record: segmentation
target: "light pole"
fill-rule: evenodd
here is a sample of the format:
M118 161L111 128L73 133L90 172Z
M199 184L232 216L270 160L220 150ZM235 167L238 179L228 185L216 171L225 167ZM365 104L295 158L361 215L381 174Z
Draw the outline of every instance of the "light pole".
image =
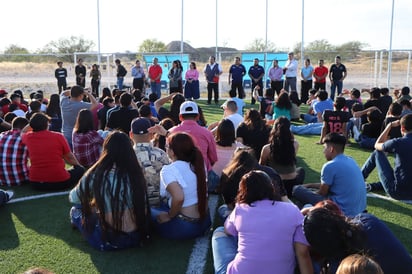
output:
M387 86L390 90L391 77L392 61L392 38L393 28L394 10L394 0L392 0L392 11L391 20L390 37L389 51L388 58L388 69L387 82Z
M97 0L97 17L98 33L98 44L97 42L98 50L98 65L100 66L101 61L101 57L100 40L100 14L99 10L100 10L99 0Z

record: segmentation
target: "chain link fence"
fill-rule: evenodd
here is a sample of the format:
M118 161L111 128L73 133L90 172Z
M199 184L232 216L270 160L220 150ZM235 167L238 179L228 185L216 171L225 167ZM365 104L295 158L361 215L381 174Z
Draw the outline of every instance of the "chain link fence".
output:
M75 81L74 69L76 64L75 60L81 57L89 72L92 65L99 62L98 53L90 53L60 54L0 54L0 88L10 91L14 89L22 89L25 93L40 89L49 94L57 92L56 80L54 76L54 71L57 67L56 62L60 60L64 61L64 66L68 71L68 85L74 85ZM319 59L323 59L327 68L333 63L335 55L341 55L342 63L347 67L348 75L344 82L344 88L368 88L376 86L386 87L388 83L388 50L378 51L340 52L314 52L306 51L303 55L311 60L312 65L316 66ZM131 70L137 58L142 61L142 65L146 68L150 65L145 62L145 55L165 55L170 54L175 56L180 54L179 52L169 53L148 53L127 52L123 53L105 53L100 55L100 69L102 73L102 82L101 87L112 87L116 82L116 69L114 60L119 58L128 71L125 81L126 86L132 84ZM410 70L412 50L398 50L392 52L392 67L390 75L390 88L398 88L410 84ZM235 57L243 54L254 55L250 52L234 51L222 51L217 53L216 61L221 64L223 71L220 83L220 92L222 97L226 97L230 88L227 81L229 69ZM202 98L206 93L206 82L203 74L203 70L208 61L208 55L216 55L212 53L204 54L184 52L189 55L189 60L196 62L200 77L199 76ZM261 65L265 64L266 74L268 71L268 66L273 60L263 58L259 58ZM171 64L166 64L163 69L163 74L167 73ZM256 53L257 56L269 56L274 53ZM294 56L300 61L300 52ZM246 94L250 95L250 90L246 89ZM167 85L163 92L167 93ZM91 83L88 77L87 84ZM328 82L327 89L331 88ZM250 69L248 65L245 70ZM300 88L298 80L298 91Z

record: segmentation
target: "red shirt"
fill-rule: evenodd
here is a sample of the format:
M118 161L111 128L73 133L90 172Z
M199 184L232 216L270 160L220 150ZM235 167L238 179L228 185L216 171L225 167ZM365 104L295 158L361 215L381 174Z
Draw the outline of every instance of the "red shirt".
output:
M149 68L149 77L152 81L158 77L158 76L162 74L162 69L160 65L151 65ZM154 82L159 83L160 83L160 81L161 77Z
M326 81L327 76L328 72L328 68L324 66L321 67L319 66L315 68L314 71L313 75L316 76L321 77L319 76L326 75L324 76L326 77L321 80L316 80L316 77L313 78L315 78L315 82L320 83L325 83Z
M29 177L30 181L39 182L62 182L69 179L70 175L65 168L65 163L62 157L71 151L65 137L60 133L44 130L43 131L33 132L29 132L22 135L22 140L28 149L30 162L31 164L29 170Z

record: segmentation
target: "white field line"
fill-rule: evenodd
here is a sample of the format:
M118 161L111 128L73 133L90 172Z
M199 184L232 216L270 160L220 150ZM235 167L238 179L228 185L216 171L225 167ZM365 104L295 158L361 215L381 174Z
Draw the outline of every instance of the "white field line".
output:
M382 195L374 193L367 193L367 197L374 198L384 199L384 200L397 202L401 202L409 204L412 204L412 200L397 200L385 195Z
M199 274L204 272L206 262L206 258L210 244L210 237L211 233L210 232L202 237L198 237L195 242L191 255L189 259L188 267L186 273L189 274ZM56 196L60 196L69 194L69 191L65 191L63 192L49 193L18 198L12 199L7 203L15 203L32 200L50 197ZM215 219L215 215L218 201L218 195L209 195L209 207L213 228L213 220Z
M44 194L30 196L18 198L14 198L9 201L8 204L21 202L25 201L38 199L50 197L57 196L68 195L70 191L65 191L63 192L48 193Z
M186 274L200 274L204 273L205 266L206 262L206 258L210 244L210 237L211 233L210 232L205 235L197 238L190 257ZM218 201L218 195L209 195L209 207L212 223L213 228L213 220L215 219L215 215Z

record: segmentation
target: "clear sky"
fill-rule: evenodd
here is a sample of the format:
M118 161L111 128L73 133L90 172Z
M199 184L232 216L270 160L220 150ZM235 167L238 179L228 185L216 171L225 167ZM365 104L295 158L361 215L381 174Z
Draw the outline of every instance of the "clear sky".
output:
M97 51L97 0L72 0L68 1L48 0L11 0L0 2L0 53L12 43L32 51L41 48L49 42L74 35L95 41ZM305 44L314 40L325 39L334 45L355 40L369 44L369 49L389 49L389 41L392 0L305 0ZM182 0L100 0L101 53L130 51L135 52L143 39L156 39L166 44L173 40L181 40L181 28ZM265 8L266 0L217 0L218 6L218 45L244 49L255 38L265 39ZM277 48L290 49L301 40L302 0L268 0L268 38ZM216 19L216 0L184 0L184 15L183 40L195 47L214 47L216 43L215 25ZM412 0L395 0L393 43L393 49L412 49Z

